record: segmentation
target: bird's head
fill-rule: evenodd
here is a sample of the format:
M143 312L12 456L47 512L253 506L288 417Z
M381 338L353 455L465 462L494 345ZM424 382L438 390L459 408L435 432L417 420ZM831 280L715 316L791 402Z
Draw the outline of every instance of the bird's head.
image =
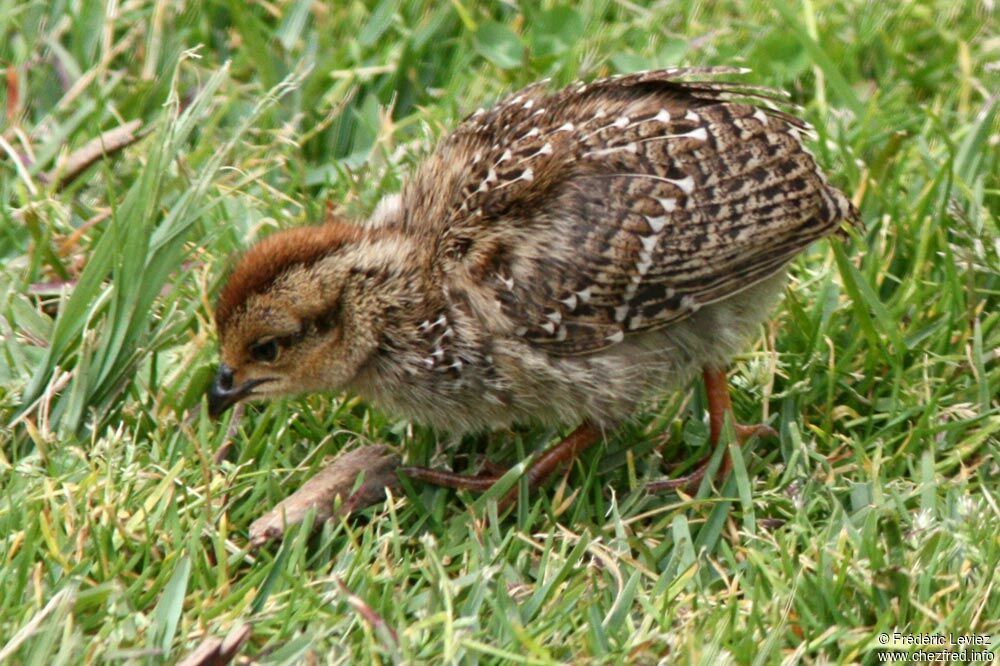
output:
M220 345L220 367L209 392L209 412L217 416L238 401L345 388L377 350L387 324L388 301L402 296L397 292L405 283L394 268L400 248L393 234L342 223L323 224L277 232L252 247L238 260L221 292L215 315Z

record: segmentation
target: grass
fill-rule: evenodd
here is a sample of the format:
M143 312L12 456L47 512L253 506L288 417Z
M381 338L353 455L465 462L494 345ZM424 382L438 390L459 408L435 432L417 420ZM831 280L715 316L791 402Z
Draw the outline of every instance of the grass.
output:
M55 2L0 0L0 106L6 111L0 136L0 659L23 664L175 662L205 638L249 621L252 633L240 653L262 663L878 663L882 632L987 635L994 658L1000 647L1000 306L998 106L1000 43L993 0L866 3L859 0L761 0L652 4L599 0L577 6L421 2ZM544 75L559 83L615 72L686 63L752 66L748 80L788 89L820 135L813 149L835 183L860 203L864 225L846 244L819 243L793 265L793 284L758 344L733 364L737 417L772 420L782 438L735 454L735 471L723 488L689 497L643 491L668 463L693 464L706 451L701 389L665 396L506 519L498 519L494 501L418 486L353 520L293 530L281 544L251 550L246 527L343 448L386 441L417 463L454 461L453 439L392 418L348 396L318 396L252 408L227 461L212 460L227 435L199 409L216 361L211 306L231 255L276 228L321 220L329 206L363 217L464 114ZM142 121L142 139L67 179L69 153L132 119ZM498 459L514 459L554 440L556 431L526 428L467 440L466 447Z

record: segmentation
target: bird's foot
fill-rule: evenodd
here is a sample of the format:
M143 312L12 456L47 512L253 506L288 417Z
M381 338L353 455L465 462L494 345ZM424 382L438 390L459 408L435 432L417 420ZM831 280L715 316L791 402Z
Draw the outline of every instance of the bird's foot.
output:
M706 367L702 373L708 398L710 435L710 441L713 447L724 446L722 439L725 421L734 419L725 370ZM696 491L708 469L712 454L710 454L688 475L674 479L666 479L650 483L647 487L652 493L680 489L690 492ZM778 438L778 433L771 426L764 424L745 425L732 422L736 441L741 445L753 437L768 438ZM731 471L732 463L729 454L725 452L721 466L717 474L717 479L723 479Z
M773 428L765 423L751 425L734 424L735 436L741 445L753 437L757 437L763 439L775 439L779 438L779 433Z
M710 462L713 454L709 454L699 462L693 472L677 478L657 480L647 484L647 489L651 492L664 492L678 489L682 489L688 493L696 492L709 468ZM742 445L753 437L775 439L779 437L778 431L766 424L756 424L752 425L734 424L735 439ZM731 463L727 452L717 477L721 479L730 471Z
M534 490L563 463L573 460L580 452L601 439L602 433L598 427L585 422L560 442L546 450L536 458L525 472L529 485L529 490ZM432 484L456 489L482 492L487 490L506 473L506 470L498 470L491 464L491 469L486 473L473 476L422 467L410 467L400 468L400 472L414 479ZM514 487L499 502L498 508L502 510L512 505L518 498L518 488Z
M648 483L646 489L651 492L664 492L681 489L690 494L696 491L705 475L709 466L711 454L700 462L693 472L683 476L675 478L662 479Z

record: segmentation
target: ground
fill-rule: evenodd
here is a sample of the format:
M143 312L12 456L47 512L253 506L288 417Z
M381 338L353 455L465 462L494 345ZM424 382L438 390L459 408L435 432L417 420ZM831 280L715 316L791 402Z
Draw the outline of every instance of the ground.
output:
M599 0L579 6L429 1L119 2L0 0L0 424L0 659L24 664L176 661L206 639L250 623L238 659L274 663L876 663L913 635L979 636L1000 652L1000 368L999 114L1000 48L995 1L767 0L639 3ZM536 79L551 75L555 83L675 64L738 64L753 68L746 81L787 89L818 132L812 148L834 182L859 204L863 225L840 241L818 243L794 263L790 287L771 324L731 369L737 417L769 421L782 435L743 452L724 487L687 495L647 493L646 482L692 466L707 450L702 389L667 395L507 517L497 517L495 499L416 485L348 520L292 530L281 543L249 546L248 526L341 450L383 442L414 463L462 464L448 435L398 421L349 396L316 396L253 407L233 433L204 415L203 396L217 362L211 307L233 253L275 229L322 220L328 213L363 218L464 114ZM526 428L466 440L464 449L497 461L517 459L560 436L557 430ZM88 161L84 146L99 136L108 154Z

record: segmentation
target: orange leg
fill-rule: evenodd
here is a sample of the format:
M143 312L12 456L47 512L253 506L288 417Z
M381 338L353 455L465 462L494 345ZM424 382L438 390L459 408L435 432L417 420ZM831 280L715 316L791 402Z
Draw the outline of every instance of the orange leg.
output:
M710 435L710 441L713 448L724 445L721 441L726 416L732 417L732 407L725 370L705 367L703 374L708 400ZM682 477L653 482L647 486L652 491L672 490L678 488L684 488L690 492L696 490L707 471L711 457L710 455L691 473ZM737 440L742 444L753 436L777 438L779 434L772 428L764 424L748 426L733 422ZM721 479L728 475L732 468L732 462L728 452L724 456L716 478Z
M560 442L543 452L525 472L531 490L535 489L551 475L560 465L577 457L581 452L601 439L601 430L595 425L585 422ZM428 483L452 488L476 491L485 491L502 476L503 472L472 476L420 467L406 467L399 470L411 478ZM515 487L508 492L498 505L501 510L516 502L519 490Z
M467 490L481 492L488 490L497 480L500 475L488 474L470 475L418 466L402 467L397 470L412 479L434 485L460 490Z

